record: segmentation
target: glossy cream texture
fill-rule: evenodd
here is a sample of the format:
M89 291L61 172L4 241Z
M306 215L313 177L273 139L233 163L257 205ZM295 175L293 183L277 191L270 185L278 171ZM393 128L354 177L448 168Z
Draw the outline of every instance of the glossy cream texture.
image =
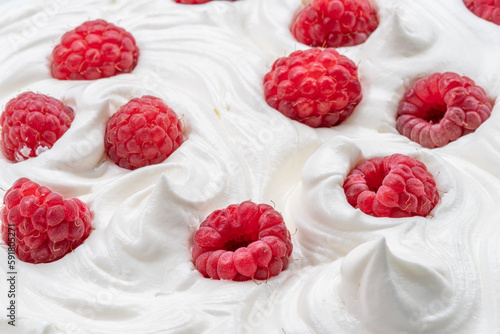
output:
M71 128L51 149L34 158L13 165L0 156L0 196L20 177L28 177L69 197L77 197L89 204L94 217L94 231L82 246L55 263L34 265L17 261L17 330L21 333L258 333L441 333L494 333L499 331L500 277L500 215L497 202L500 197L500 112L496 103L491 116L477 131L439 149L427 150L399 134L394 127L397 104L404 91L417 78L436 72L452 71L470 77L485 89L493 103L500 94L500 28L471 14L460 0L376 0L381 24L363 45L338 50L358 63L364 98L349 119L333 129L313 129L286 118L264 103L262 79L276 58L308 47L296 42L288 29L292 19L303 2L295 0L260 0L216 1L203 5L181 5L169 0L136 1L128 0L105 1L33 0L0 4L0 106L23 91L30 90L62 99L77 112ZM283 215L293 234L294 252L290 268L265 283L206 280L195 270L190 257L192 233L211 211L249 199L274 205ZM341 185L348 172L361 160L403 152L423 161L435 177L442 199L428 217L394 219L369 217L347 204ZM160 97L184 119L186 142L164 163L131 171L121 169L106 159L103 143L106 120L130 99L147 94ZM142 53L133 73L95 81L59 81L50 77L48 57L64 32L89 19L101 18L114 23L132 32ZM7 275L7 246L0 245L1 278ZM0 307L7 308L7 282L0 278ZM3 317L0 332L15 333Z

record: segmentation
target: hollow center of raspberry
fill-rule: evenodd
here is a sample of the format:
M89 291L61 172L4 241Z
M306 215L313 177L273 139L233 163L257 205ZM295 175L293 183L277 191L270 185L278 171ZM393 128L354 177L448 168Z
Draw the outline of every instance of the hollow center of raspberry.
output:
M371 177L366 177L366 183L370 191L377 192L378 190L382 185L383 181L386 176L387 175L383 172L381 172L375 175L371 175Z
M225 244L223 248L228 251L233 251L233 252L239 248L244 247L246 247L251 243L258 240L258 235L256 234L248 235L250 234L245 234L243 235L235 236Z
M436 124L439 123L444 116L446 112L447 109L445 105L438 105L436 104L427 110L426 113L425 117L423 119L432 124Z

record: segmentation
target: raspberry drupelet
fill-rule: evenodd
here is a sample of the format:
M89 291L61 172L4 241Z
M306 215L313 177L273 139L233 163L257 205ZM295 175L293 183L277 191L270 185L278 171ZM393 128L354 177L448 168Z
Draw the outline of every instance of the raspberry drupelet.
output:
M161 163L177 149L183 142L182 124L176 113L159 98L151 96L145 96L133 99L119 109L108 121L104 141L105 148L110 159L119 166L131 170L149 165Z
M72 251L84 242L91 232L91 213L86 204L76 198L64 198L58 193L25 178L19 178L6 193L4 197L4 205L1 211L1 232L3 241L10 247L15 247L15 253L21 261L33 263L44 263L56 261ZM14 225L15 235L15 245L8 244L13 238L12 227Z
M292 53L288 56L277 59L274 63L271 70L264 76L264 92L267 103L287 117L296 120L312 127L327 127L337 125L350 116L362 97L361 86L358 76L357 67L355 63L332 48L323 49L313 48L305 51L300 50Z
M256 204L250 201L246 201L239 204L232 204L225 208L212 212L202 223L194 235L195 246L192 250L192 256L197 270L207 278L241 281L251 279L264 280L277 275L288 267L289 261L293 248L290 233L287 229L281 214L268 205L264 204Z
M500 25L500 0L464 0L464 3L469 10L477 16L483 19L494 23Z
M345 180L343 186L347 200L353 207L358 208L364 213L378 217L393 217L391 218L418 216L426 217L439 201L439 196L434 178L423 163L411 157L399 153L381 158L374 158L359 163L349 174Z
M139 51L134 38L131 34L122 28L116 26L103 20L86 21L79 26L63 35L60 43L53 49L51 69L53 77L60 80L92 80L109 77L122 73L129 73L134 69L138 61Z
M54 98L46 95L29 92L25 92L10 100L7 104L3 112L0 117L1 134L2 138L1 147L4 154L11 162L18 162L36 156L52 147L55 143L69 128L75 116L73 109Z
M416 82L413 87L407 90L399 106L396 123L396 129L403 135L427 148L441 147L465 135L473 132L485 121L490 117L492 106L484 90L468 77L449 72L444 73L435 73Z
M295 38L300 42L313 47L336 47L353 46L363 43L378 26L378 21L377 14L369 0L312 0L312 2L301 11L292 23L291 30Z

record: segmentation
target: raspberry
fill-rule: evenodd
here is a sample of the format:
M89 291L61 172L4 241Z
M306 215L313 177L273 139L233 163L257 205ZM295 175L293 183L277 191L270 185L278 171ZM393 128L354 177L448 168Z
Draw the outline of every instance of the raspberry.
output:
M54 48L52 54L52 63L51 67L53 77L62 80L92 80L109 77L122 73L130 73L135 67L138 60L139 52L135 40L132 35L125 30L103 20L86 21L79 26L63 35L61 39L61 43Z
M417 81L414 86L407 90L399 106L396 127L399 132L424 147L429 148L442 147L448 143L476 130L491 114L492 106L487 97L485 91L474 83L470 78L453 73L447 72L442 74L436 73Z
M359 163L348 175L343 185L347 200L353 207L358 208L364 213L378 217L393 217L391 218L418 216L426 217L439 201L439 196L434 178L427 170L426 166L421 162L411 157L399 153L381 158L375 158Z
M464 3L469 10L477 16L485 20L490 21L500 26L500 0L464 0Z
M131 170L145 166L159 163L163 161L183 143L182 125L175 112L160 99L152 96L144 96L130 101L119 109L117 113L113 114L107 124L104 143L109 158L119 166Z
M234 204L222 209L212 212L202 223L194 235L195 246L192 251L192 255L196 269L206 277L217 279L234 280L239 281L251 279L266 280L270 277L275 276L287 268L293 248L290 234L286 227L282 215L267 204L256 204L250 201L246 201L239 204Z
M174 0L174 2L184 4L203 4L211 1L213 0ZM231 1L237 1L235 0L228 0Z
M313 47L334 47L353 46L363 43L378 26L378 19L375 11L368 0L312 0L311 4L305 7L298 15L292 24L291 29L293 36L300 42Z
M1 229L3 241L11 247L15 247L16 256L24 262L37 263L45 263L57 260L71 252L82 243L89 235L91 231L91 215L87 205L78 199L74 198L65 199L59 194L26 178L19 178L4 196L4 205L0 212L2 222ZM13 238L15 242L15 246L9 243ZM13 228L15 232L15 239L12 232Z
M337 125L351 115L355 107L362 98L360 81L357 76L357 66L349 59L332 48L323 49L314 48L304 51L295 51L287 57L282 57L275 61L270 72L265 75L264 82L264 92L267 103L272 107L280 111L283 115L313 127L325 127Z
M75 116L73 109L54 98L44 95L31 92L25 92L10 100L7 104L4 111L0 117L0 125L2 128L2 142L1 146L4 154L10 161L15 162L23 161L30 157L36 157L41 153L51 148L54 144L69 128Z

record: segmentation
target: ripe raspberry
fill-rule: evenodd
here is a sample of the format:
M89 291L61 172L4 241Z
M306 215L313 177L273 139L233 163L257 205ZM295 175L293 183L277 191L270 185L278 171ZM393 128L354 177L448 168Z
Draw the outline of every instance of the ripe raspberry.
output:
M22 161L30 157L36 157L41 153L51 148L54 144L69 128L75 116L74 111L57 99L44 95L31 92L25 92L8 102L3 113L0 115L0 121L2 140L1 146L3 152L8 159L13 162L17 162Z
M174 0L174 2L184 4L203 4L211 1L213 0ZM228 0L231 1L237 1L235 0Z
M413 87L407 90L399 106L396 127L399 132L424 147L429 148L442 147L448 143L476 130L491 114L492 106L487 97L485 91L474 83L470 78L453 73L435 73L426 78L418 80Z
M500 26L500 0L464 0L464 3L469 10L477 16L485 20L490 21Z
M104 144L109 158L119 166L131 170L149 165L161 163L183 143L182 125L175 112L160 99L152 96L144 96L130 101L119 109L117 113L113 114L107 124Z
M293 248L290 234L286 227L282 215L267 204L256 204L250 201L246 201L239 204L233 204L224 209L214 211L203 221L194 235L195 246L192 251L192 255L196 269L206 277L239 281L251 279L265 280L280 273L287 268Z
M314 48L304 51L295 51L287 57L282 57L275 61L270 72L265 75L264 82L264 91L266 100L269 105L288 117L313 127L325 127L337 125L348 117L362 98L360 81L357 76L357 66L349 59L332 48L323 49Z
M15 230L15 251L19 259L25 262L36 263L45 263L54 261L73 251L77 247L88 237L91 231L91 215L87 205L78 199L74 198L65 199L59 194L26 178L19 178L4 196L4 205L0 212L2 222L1 229L3 241L10 246L14 246L8 243L13 239L12 229Z
M138 62L139 50L132 35L123 29L103 20L96 20L94 21L87 21L74 29L64 34L61 39L61 43L54 48L52 54L52 63L51 67L53 77L62 80L92 80L109 77L122 73L127 73L132 71Z
M400 154L395 154L381 158L374 158L360 163L348 175L343 185L347 200L353 207L358 208L363 212L378 217L390 217L394 218L416 216L427 216L439 200L439 196L434 178L427 170L425 165L411 157Z
M353 46L363 43L376 28L378 25L378 19L375 11L368 0L312 0L311 4L305 7L298 15L292 24L291 31L295 38L300 42L313 47L334 47Z

